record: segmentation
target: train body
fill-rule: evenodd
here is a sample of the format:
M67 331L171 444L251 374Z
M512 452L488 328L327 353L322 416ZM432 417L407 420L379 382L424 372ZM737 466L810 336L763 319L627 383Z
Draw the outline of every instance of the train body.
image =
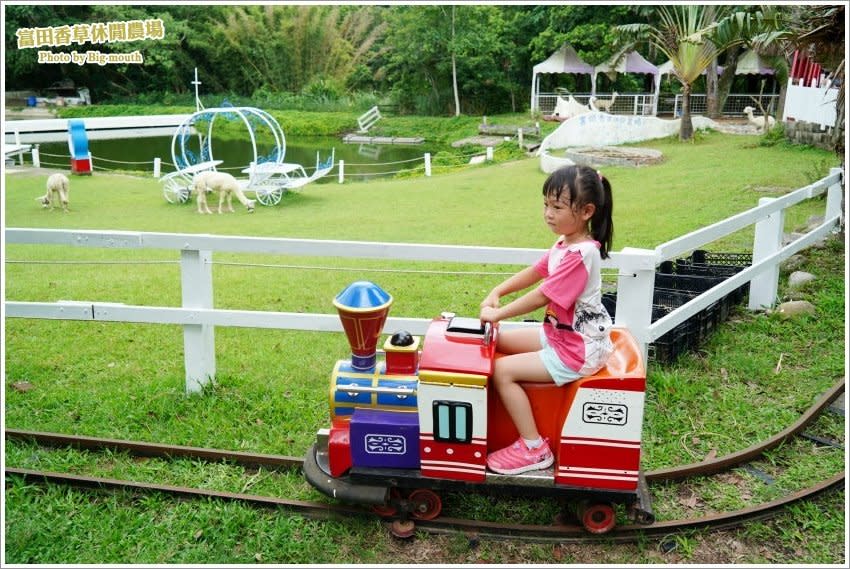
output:
M378 513L430 520L440 514L441 503L437 490L493 489L501 492L556 496L577 505L579 520L590 532L603 533L615 526L615 503L623 504L629 517L640 523L652 523L653 517L640 466L645 383L645 370L638 344L624 327L611 330L615 351L602 371L560 387L553 384L524 383L541 436L548 438L556 458L553 467L517 475L502 475L486 470L487 454L513 443L519 435L490 382L495 361L498 327L482 327L478 320L445 313L431 322L423 339L401 331L386 338L381 352L375 348L392 298L369 281L358 281L334 300L352 347L352 359L338 361L332 373L329 392L330 426L319 430L316 441L305 459L305 474L309 483L327 495L342 501L372 505Z

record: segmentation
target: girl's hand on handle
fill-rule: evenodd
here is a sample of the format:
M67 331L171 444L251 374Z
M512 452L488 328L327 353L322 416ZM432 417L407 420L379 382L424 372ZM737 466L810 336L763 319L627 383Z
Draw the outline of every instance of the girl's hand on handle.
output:
M482 322L489 323L495 323L499 321L498 312L498 308L491 306L482 306L480 313L479 318Z

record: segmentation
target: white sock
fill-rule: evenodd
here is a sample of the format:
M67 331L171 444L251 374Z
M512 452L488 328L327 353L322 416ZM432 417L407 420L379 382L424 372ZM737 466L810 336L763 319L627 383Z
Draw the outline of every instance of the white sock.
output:
M539 435L536 439L532 440L527 439L523 438L523 440L528 449L531 450L535 449L541 446L543 442L542 438Z

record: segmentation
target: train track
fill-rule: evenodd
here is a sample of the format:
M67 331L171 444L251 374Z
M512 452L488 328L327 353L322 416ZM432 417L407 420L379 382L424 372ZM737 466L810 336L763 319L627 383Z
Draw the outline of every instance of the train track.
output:
M844 471L810 487L770 502L734 511L707 515L699 518L659 521L651 525L622 525L601 536L590 535L580 525L520 525L442 517L432 520L416 520L417 529L434 533L462 533L472 536L495 538L509 538L522 537L539 541L555 541L560 543L585 542L600 540L627 542L648 537L661 537L687 530L701 528L716 530L733 528L753 521L768 519L781 513L789 504L810 499L832 488L843 487ZM135 492L160 492L183 498L210 498L247 503L257 507L284 508L309 518L334 519L376 515L367 509L337 504L291 500L283 498L131 481L6 467L4 475L21 477L28 481L60 484L80 487ZM281 455L261 454L215 449L51 433L6 429L6 440L28 440L47 447L72 447L88 450L110 450L124 452L137 456L166 459L185 458L215 462L227 462L245 467L278 470L301 468L303 458ZM844 389L843 378L813 404L797 421L773 437L740 451L708 461L649 471L644 475L647 481L672 480L717 473L748 462L803 431Z

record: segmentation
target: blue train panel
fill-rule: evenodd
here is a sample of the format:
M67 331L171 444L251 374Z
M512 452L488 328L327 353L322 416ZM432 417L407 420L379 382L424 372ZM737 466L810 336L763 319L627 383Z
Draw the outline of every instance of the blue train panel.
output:
M354 466L390 468L418 468L420 464L418 415L414 413L377 410L360 408L353 413L350 425L350 438L352 462Z
M357 408L368 408L417 412L417 396L418 376L389 375L385 373L386 366L381 362L371 371L366 372L354 369L349 360L339 360L336 365L331 377L330 408L331 418L351 416Z

